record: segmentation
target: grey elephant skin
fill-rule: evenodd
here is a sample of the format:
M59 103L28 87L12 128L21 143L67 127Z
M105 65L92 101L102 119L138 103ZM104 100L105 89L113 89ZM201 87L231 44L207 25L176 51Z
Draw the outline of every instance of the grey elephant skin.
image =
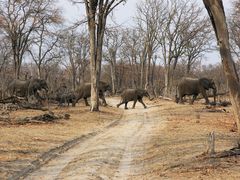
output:
M75 106L76 98L76 96L74 92L73 91L69 91L67 92L66 92L60 96L59 95L57 101L59 102L59 106L61 106L66 103L67 103L67 106L69 106L71 102L72 106Z
M23 80L15 79L13 80L9 83L9 84L7 88L8 95L11 97L14 95L27 98L28 94L28 89L30 81L31 80Z
M28 90L28 94L29 96L33 95L38 98L42 99L41 95L40 97L38 91L45 90L47 93L48 91L48 86L45 80L43 79L31 79L29 85Z
M50 99L57 101L59 104L57 105L61 106L65 104L66 102L69 107L70 102L71 103L73 107L75 105L73 105L76 100L76 96L74 92L69 90L67 87L68 86L62 85L64 86L60 86L51 96Z
M43 89L47 91L48 91L48 87L46 81L42 79L33 79L25 80L13 79L9 84L8 89L7 87L10 96L16 95L22 97L28 98L29 96L33 95L37 98L43 99L42 98L39 94L38 91L40 91Z
M91 83L85 83L79 87L75 92L76 96L76 99L74 103L73 104L74 107L75 105L79 100L83 98L85 102L85 105L88 106L89 106L89 104L87 100L87 98L91 97ZM101 81L99 83L99 98L102 99L103 103L103 105L107 105L104 94L106 91L110 91L111 93L111 87L108 83Z
M200 79L194 78L183 78L178 85L177 89L176 100L177 103L183 103L183 97L187 95L191 95L193 96L191 101L190 104L193 104L194 100L197 98L198 94L202 94L202 95L205 99L205 103L208 104L209 104L209 100L206 91L210 89L213 89L214 101L215 104L216 102L216 96L217 90L215 84L213 80L208 78L198 78Z
M142 104L144 108L148 108L147 107L144 103L142 99L144 96L150 98L148 99L152 100L150 97L149 93L146 90L142 89L125 89L121 94L121 100L119 104L117 104L117 108L118 107L123 104L125 104L125 109L128 109L127 105L129 101L134 101L132 108L135 108L136 102L138 101Z

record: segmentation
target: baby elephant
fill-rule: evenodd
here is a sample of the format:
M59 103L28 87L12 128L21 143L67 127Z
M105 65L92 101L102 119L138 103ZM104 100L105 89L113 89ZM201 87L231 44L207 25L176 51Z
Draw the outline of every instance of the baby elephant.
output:
M121 100L119 104L117 104L117 108L118 107L123 104L125 104L125 109L129 109L127 107L127 103L130 101L134 101L132 108L135 108L135 105L138 100L144 107L145 108L147 108L142 99L144 95L145 96L147 97L151 100L150 96L146 90L140 89L127 89L123 91L121 95Z

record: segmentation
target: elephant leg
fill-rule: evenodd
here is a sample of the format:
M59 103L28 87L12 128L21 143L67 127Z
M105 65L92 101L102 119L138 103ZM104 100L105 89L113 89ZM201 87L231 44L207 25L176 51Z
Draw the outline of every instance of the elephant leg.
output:
M77 99L73 100L72 105L72 107L75 107L77 102L78 102L80 98L75 98Z
M143 98L137 100L145 107L143 108L147 108L147 107L144 103L142 99Z
M103 106L107 106L107 104L105 98L103 94L99 94L101 95L99 96L102 100L103 102Z
M90 106L88 102L86 97L84 97L85 104L86 106Z
M209 104L208 96L207 95L205 90L201 92L203 93L202 94L205 99L205 104Z
M127 104L129 102L125 102L125 109L128 109Z
M118 107L126 102L121 101L118 105L117 103L117 108L120 108Z
M190 103L190 104L194 104L193 103L196 99L197 95L193 95L192 99Z
M132 109L134 109L137 101L137 100L138 99L134 100L133 104Z
M180 96L179 99L179 104L183 104L183 96Z

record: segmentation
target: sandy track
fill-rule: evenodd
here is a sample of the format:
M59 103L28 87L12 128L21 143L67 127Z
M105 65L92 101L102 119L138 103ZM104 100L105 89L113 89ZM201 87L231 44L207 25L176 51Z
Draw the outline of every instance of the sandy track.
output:
M151 112L157 111L159 107L150 107L144 110L141 104L137 104L136 109L130 109L125 111L119 124L103 132L84 142L77 145L73 148L60 155L56 158L52 160L38 170L29 175L26 179L82 179L129 179L142 177L141 176L143 172L148 173L152 170L146 170L149 162L139 161L142 157L149 153L149 147L152 146L151 142L155 137L165 126L166 121L155 115ZM111 104L116 104L116 101L111 100ZM130 108L131 104L129 104Z

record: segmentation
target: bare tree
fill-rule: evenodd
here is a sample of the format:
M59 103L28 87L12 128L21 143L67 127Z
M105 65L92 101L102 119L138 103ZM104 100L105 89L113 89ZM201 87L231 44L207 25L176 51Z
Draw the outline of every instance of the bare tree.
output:
M72 88L75 90L77 85L81 79L84 81L84 77L87 65L89 64L88 61L88 56L89 44L87 40L88 37L85 31L80 32L82 33L77 33L76 31L72 30L68 31L65 31L61 41L62 46L62 50L65 55L64 58L66 58L62 63L66 68L66 69L70 71ZM78 78L78 83L77 81Z
M208 20L206 18L202 18L200 19L196 19L194 23L196 24L196 25L193 30L197 32L196 33L192 38L192 39L187 42L184 49L184 52L182 60L185 61L186 66L186 70L185 74L188 75L190 74L191 69L193 65L199 61L200 61L203 56L204 53L210 51L211 48L212 32L210 28L210 24ZM186 30L186 35L184 36L188 36L189 30Z
M126 0L98 0L100 1L94 0L84 0L86 11L87 16L89 33L90 39L90 59L91 81L91 111L99 111L99 100L98 96L99 92L98 85L99 83L101 70L102 54L103 41L106 24L106 21L109 14L114 8Z
M239 60L240 58L240 26L240 18L239 20L240 12L240 2L238 1L234 1L233 6L233 11L230 18L228 22L229 24L230 35L231 45L231 49L235 55L236 55Z
M160 25L158 24L162 24L165 16L160 13L164 13L163 8L164 10L163 1L161 0L146 0L138 5L137 6L137 18L136 16L138 26L137 27L141 33L143 40L142 44L144 45L143 49L143 53L147 53L144 55L145 54L142 55L141 68L141 88L143 84L143 70L145 62L145 58L143 57L147 57L147 63L145 77L145 90L150 84L150 72L151 62L153 58L153 55L157 48L158 48L159 44L157 40L157 36Z
M9 0L1 2L0 10L0 14L1 24L0 26L4 32L8 37L11 43L14 63L15 75L16 78L19 78L21 65L23 60L23 57L28 48L30 40L30 35L38 28L39 28L42 23L42 18L46 16L47 13L50 17L52 12L54 12L53 0L38 0L40 1L32 0L26 0L28 1L21 0L15 1L17 0ZM50 8L53 11L49 11Z
M140 32L134 29L133 29L128 28L123 31L123 42L120 51L122 59L123 57L128 64L129 73L128 71L128 77L127 77L130 82L129 83L131 88L135 88L138 87L139 78L139 68L138 66L139 62L137 61L138 57L139 54L142 49L141 42L142 38L140 36Z
M165 93L166 95L171 93L171 88L173 81L174 74L177 64L179 60L184 54L190 43L199 33L203 29L199 28L203 25L200 24L205 21L198 20L201 18L202 9L197 6L196 4L186 0L182 1L176 1L170 0L164 10L167 11L165 19L167 19L167 21L161 25L159 36L159 40L161 53L161 58L163 59L164 63L165 75L164 73L165 79ZM191 45L195 45L192 42Z
M105 41L106 52L104 56L104 58L108 61L110 65L112 86L112 93L114 93L115 95L117 87L115 86L117 85L116 80L116 71L117 55L120 45L121 47L122 41L122 37L120 32L121 32L119 27L115 28L110 28L106 30L106 34Z
M226 21L224 9L223 5L222 0L203 0L204 3L210 17L216 36L218 44L219 47L225 74L230 92L231 101L233 106L234 113L238 129L238 133L240 133L240 84L238 76L235 70L236 70L235 67L234 62L231 55L230 48L229 39L229 35L227 26Z
M1 78L0 85L0 97L3 97L4 95L4 91L6 90L7 76L10 74L7 72L10 66L11 58L11 47L8 40L5 36L1 36L3 37L0 37L0 80Z
M81 32L79 36L79 41L77 42L77 46L79 50L77 51L79 52L78 55L79 65L80 63L78 70L78 84L83 83L85 82L87 77L86 76L87 72L89 72L89 68L88 68L90 63L89 56L90 58L89 49L90 49L89 44L89 38L85 30Z
M7 65L9 65L9 60L11 57L11 47L8 45L9 43L8 39L5 37L1 37L0 40L0 74L6 66Z
M59 45L58 45L60 33L56 32L56 29L53 29L53 26L62 23L62 19L57 9L54 14L49 15L47 14L39 20L41 21L39 26L33 34L31 38L30 44L28 50L33 60L37 66L38 72L38 76L39 78L43 78L41 68L42 70L42 65L46 64L50 61L61 58L60 57L60 52L55 50ZM50 25L52 27L47 27Z

